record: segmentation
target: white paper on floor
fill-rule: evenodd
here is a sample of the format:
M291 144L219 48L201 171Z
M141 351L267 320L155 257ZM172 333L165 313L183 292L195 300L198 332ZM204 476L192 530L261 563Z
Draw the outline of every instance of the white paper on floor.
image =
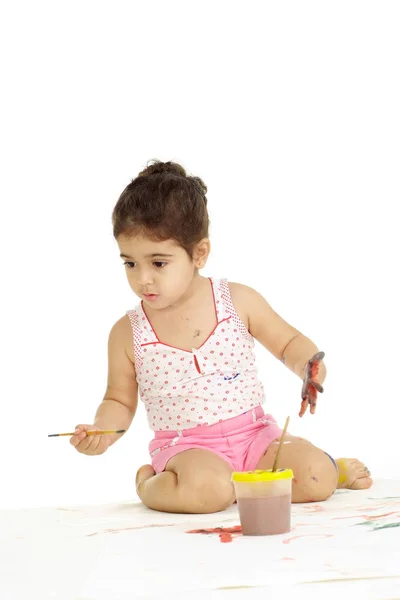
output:
M354 492L340 489L328 502L292 506L292 529L290 533L277 536L247 537L237 533L222 537L217 533L186 533L192 529L229 528L239 524L236 505L221 513L209 515L178 515L151 511L139 504L129 504L6 511L0 514L2 547L0 555L0 597L9 600L41 599L74 600L176 599L191 598L257 598L278 586L296 586L296 598L310 597L310 589L327 597L329 591L345 595L358 593L367 582L376 595L362 594L364 600L392 598L400 587L400 481L380 481L369 490Z
M82 592L82 598L104 600L114 593L114 598L128 598L129 592L134 590L137 598L146 598L150 594L159 598L179 591L188 593L197 590L212 590L280 584L293 584L351 578L376 578L400 576L400 513L400 485L395 484L384 489L361 492L339 491L329 502L293 506L292 531L286 535L255 538L232 534L232 542L222 543L218 534L187 534L187 530L205 527L232 527L238 524L236 506L218 515L207 515L207 525L198 522L203 519L187 516L173 519L157 527L146 525L134 531L121 531L117 536L111 537L105 546Z

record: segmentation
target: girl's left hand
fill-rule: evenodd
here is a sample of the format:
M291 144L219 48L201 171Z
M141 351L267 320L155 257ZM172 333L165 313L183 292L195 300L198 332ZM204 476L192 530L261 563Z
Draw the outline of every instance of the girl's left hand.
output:
M301 408L299 414L300 418L306 413L307 407L309 404L311 414L314 414L316 409L317 392L323 393L323 388L318 381L318 374L320 361L324 359L325 353L323 352L318 352L307 363L304 370L304 377L301 395L302 399Z

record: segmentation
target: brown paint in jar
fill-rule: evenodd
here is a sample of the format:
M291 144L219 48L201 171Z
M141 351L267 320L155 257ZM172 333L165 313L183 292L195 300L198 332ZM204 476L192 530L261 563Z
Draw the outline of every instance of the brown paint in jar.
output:
M235 472L231 476L234 483L243 535L273 535L286 533L290 531L291 521L291 494L293 471L286 469L281 469L274 472L270 470L265 471Z

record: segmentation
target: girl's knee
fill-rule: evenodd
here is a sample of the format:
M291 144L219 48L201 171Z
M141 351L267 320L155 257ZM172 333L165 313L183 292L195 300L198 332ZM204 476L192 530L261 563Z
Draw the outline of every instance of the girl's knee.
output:
M235 499L234 490L232 483L223 479L217 479L209 477L198 478L194 481L182 481L178 484L182 495L190 505L194 513L212 513L222 511L232 505Z
M323 501L331 497L337 487L338 477L337 470L328 455L318 448L311 446L303 455L299 461L297 469L295 469L292 490L293 488L293 502L316 502Z

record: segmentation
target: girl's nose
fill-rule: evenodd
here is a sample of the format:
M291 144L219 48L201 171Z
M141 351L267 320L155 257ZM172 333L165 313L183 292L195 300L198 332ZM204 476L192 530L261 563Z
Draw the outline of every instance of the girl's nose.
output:
M154 283L153 278L153 276L149 273L142 271L139 276L139 284L144 287L147 285L150 285Z

